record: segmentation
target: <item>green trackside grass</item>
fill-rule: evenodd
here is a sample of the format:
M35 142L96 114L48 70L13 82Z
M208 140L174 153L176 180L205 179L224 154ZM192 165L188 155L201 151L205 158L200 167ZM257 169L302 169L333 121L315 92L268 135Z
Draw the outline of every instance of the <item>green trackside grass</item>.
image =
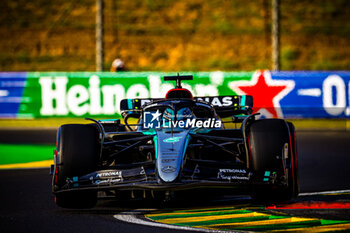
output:
M55 147L54 145L26 145L4 144L0 144L0 165L10 164L23 163L40 161L49 160L53 159L53 151Z

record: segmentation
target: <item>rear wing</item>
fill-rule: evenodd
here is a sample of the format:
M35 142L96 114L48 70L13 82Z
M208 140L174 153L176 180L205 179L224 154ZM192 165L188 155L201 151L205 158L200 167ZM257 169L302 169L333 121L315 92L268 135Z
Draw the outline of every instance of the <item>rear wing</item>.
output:
M224 96L202 97L194 97L194 101L201 101L209 103L214 107L218 115L223 118L241 114L249 114L252 112L253 102L253 97L248 95L234 95L230 96ZM143 98L141 99L123 99L120 103L120 107L121 111L140 110L145 106L152 103L160 101L165 100L164 98Z
M217 114L222 118L229 117L234 115L247 114L251 114L253 106L253 97L249 95L234 95L232 96L225 96L203 97L195 97L194 99L198 101L202 101L207 102L214 106L215 109Z

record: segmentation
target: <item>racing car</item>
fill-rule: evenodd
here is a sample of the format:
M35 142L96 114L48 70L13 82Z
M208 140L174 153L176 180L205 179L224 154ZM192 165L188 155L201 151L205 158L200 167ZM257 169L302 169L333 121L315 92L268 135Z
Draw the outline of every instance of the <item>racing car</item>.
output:
M297 197L299 190L297 167L297 158L295 128L292 123L282 119L258 119L258 113L253 114L253 96L243 95L194 97L190 91L182 87L181 81L194 79L190 75L164 76L164 81L176 81L176 87L168 91L164 98L146 98L124 99L120 102L123 124L120 119L98 120L87 118L92 123L82 124L68 124L60 126L57 132L57 141L54 153L54 163L51 167L52 181L52 191L55 196L55 202L58 206L66 208L93 208L97 202L98 192L104 192L119 198L128 193L131 200L136 195L146 198L166 197L182 190L201 189L243 191L255 200L285 201Z

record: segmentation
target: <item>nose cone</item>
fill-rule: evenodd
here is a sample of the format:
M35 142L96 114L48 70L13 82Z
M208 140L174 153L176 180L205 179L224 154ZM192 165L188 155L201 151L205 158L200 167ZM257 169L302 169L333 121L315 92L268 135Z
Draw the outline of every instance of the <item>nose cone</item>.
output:
M182 168L183 160L187 147L189 139L189 131L187 130L179 132L173 132L172 134L170 130L168 131L158 131L155 139L156 151L157 162L156 163L158 176L162 182L174 182L178 178Z

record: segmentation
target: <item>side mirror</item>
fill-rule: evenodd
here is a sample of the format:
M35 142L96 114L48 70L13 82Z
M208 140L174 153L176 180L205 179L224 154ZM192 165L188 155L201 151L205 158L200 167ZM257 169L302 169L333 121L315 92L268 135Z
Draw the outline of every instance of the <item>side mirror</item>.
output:
M135 130L130 127L132 126L136 126L140 117L141 117L141 111L136 111L130 110L132 111L126 111L122 112L122 117L123 115L124 122L126 126L130 131L134 131ZM130 122L129 124L129 118L133 118L137 120L134 122Z

